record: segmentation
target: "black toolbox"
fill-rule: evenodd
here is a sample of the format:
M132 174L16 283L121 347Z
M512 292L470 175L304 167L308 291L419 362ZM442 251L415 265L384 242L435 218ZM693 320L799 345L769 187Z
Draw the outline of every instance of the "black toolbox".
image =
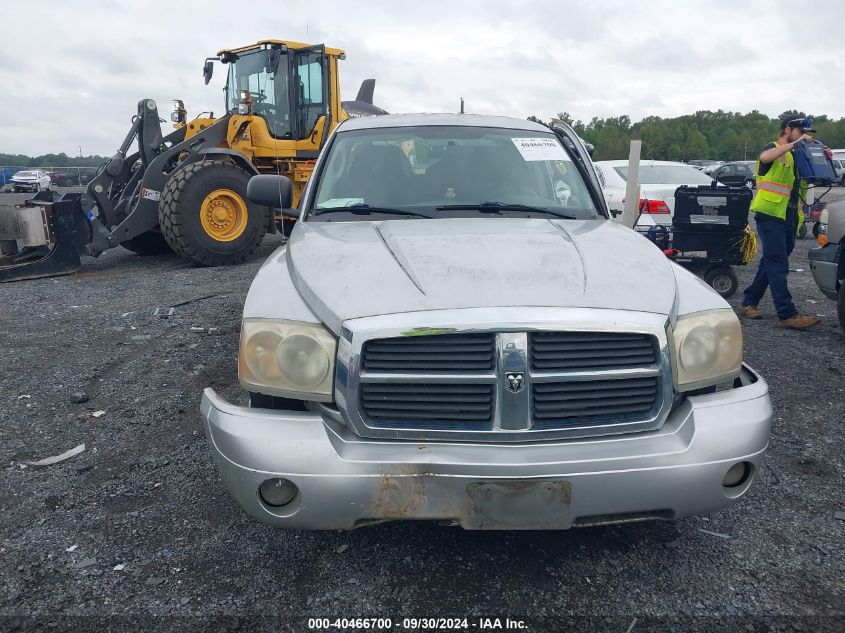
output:
M698 186L680 186L675 193L675 205L672 225L675 229L682 228L719 232L743 231L747 225L750 205L753 197L752 191L745 187L731 187L707 185Z
M744 251L750 206L753 195L748 188L719 186L711 185L678 187L675 193L675 203L671 228L660 225L637 229L660 248L673 261L698 274L720 294L724 297L731 297L738 289L738 280L731 266L745 264Z

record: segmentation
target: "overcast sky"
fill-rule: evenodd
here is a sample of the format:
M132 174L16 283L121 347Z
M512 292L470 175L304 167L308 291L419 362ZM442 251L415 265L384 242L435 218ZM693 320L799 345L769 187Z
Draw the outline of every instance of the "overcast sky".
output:
M203 59L221 48L243 45L268 37L304 41L344 48L348 58L341 63L343 99L353 99L363 78L376 77L375 103L391 112L456 111L462 95L468 112L547 117L566 110L577 119L627 114L635 121L649 115L674 116L701 110L761 111L772 116L791 108L838 117L845 116L845 55L842 48L845 5L841 0L792 2L777 0L627 0L489 1L379 0L360 2L325 0L131 2L118 0L13 2L0 1L0 87L0 152L38 154L56 152L111 155L124 137L139 98L156 98L162 118L169 118L172 99L183 98L191 116L207 110L222 113L224 73L219 66L210 85L204 86L201 74Z

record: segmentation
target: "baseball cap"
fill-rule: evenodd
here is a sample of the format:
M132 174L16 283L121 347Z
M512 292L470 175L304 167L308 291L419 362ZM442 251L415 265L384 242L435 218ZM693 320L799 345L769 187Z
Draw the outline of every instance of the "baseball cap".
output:
M813 119L809 117L800 117L796 118L792 117L787 117L781 121L781 129L783 130L787 128L799 128L802 132L817 133L816 129L812 128Z

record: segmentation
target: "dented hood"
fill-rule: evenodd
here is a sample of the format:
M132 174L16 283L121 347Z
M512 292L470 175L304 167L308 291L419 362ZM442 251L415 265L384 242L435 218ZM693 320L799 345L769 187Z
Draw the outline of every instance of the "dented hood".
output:
M459 218L453 219L332 222L307 222L296 225L288 249L288 265L295 287L317 316L336 333L346 319L403 312L478 307L515 307L522 306L606 308L670 314L675 294L675 280L669 261L653 244L633 231L605 220L576 221L517 218Z

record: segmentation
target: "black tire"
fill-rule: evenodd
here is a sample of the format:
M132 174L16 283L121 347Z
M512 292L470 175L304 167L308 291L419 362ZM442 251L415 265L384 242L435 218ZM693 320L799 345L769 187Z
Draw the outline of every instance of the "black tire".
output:
M812 233L813 237L817 239L819 235L820 231L821 225L818 221L813 224Z
M806 237L807 233L807 224L808 223L804 222L799 230L797 235L798 239L803 239Z
M845 331L845 279L840 280L840 287L838 292L837 303L837 310L839 323L841 328Z
M141 256L151 256L172 253L172 250L162 234L157 231L148 231L122 243L121 246L134 253Z
M266 233L268 224L268 209L248 203L246 193L247 183L251 175L229 161L209 161L190 164L180 169L169 179L162 192L159 207L159 225L166 241L177 254L198 264L208 266L232 265L242 263L252 255L261 243ZM201 220L201 208L206 196L220 189L227 189L238 195L246 205L247 212L246 225L241 234L230 241L218 241L204 229Z
M707 271L704 276L705 282L724 298L728 298L734 295L738 287L738 279L731 266L715 266Z

